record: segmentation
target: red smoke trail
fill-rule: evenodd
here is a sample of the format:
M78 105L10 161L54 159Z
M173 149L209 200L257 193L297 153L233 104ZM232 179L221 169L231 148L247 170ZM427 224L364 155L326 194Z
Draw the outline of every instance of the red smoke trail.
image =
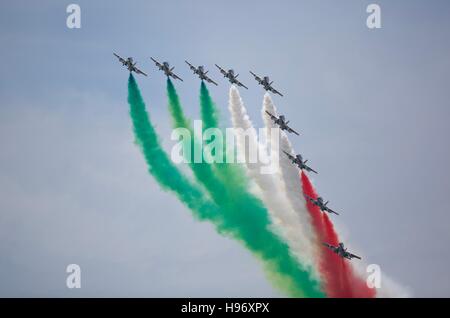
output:
M306 205L312 219L313 226L320 241L319 253L319 270L322 277L325 291L329 297L347 298L352 297L359 297L370 298L375 297L375 290L367 287L366 282L355 274L348 262L340 257L336 254L322 246L322 243L327 243L335 246L339 244L339 239L332 223L327 214L323 213L320 209L308 200L306 200ZM317 194L307 175L301 172L301 181L304 194L312 198L317 198Z

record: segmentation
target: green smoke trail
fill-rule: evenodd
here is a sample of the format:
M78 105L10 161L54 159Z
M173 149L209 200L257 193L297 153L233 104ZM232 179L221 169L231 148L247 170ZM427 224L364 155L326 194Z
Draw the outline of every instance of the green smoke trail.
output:
M146 161L150 173L164 189L172 191L178 198L192 210L199 219L215 219L218 214L218 207L207 198L200 188L188 180L173 164L161 146L154 128L150 121L146 110L145 105L134 77L130 74L128 85L128 102L130 106L130 113L137 145L140 147Z
M215 128L219 129L219 112L209 93L207 87L202 80L200 90L200 103L201 115L203 126L203 131L204 131L210 128ZM215 163L214 167L217 174L221 179L222 182L226 182L230 186L239 186L243 188L247 188L247 181L243 167L239 164L235 163L225 163L225 159L223 163ZM231 158L236 158L236 151L235 147L229 149L226 143L223 143L222 154L227 154L231 156ZM205 142L205 149L208 149L209 144L214 141L212 140L208 143ZM222 129L222 136L225 136L225 134Z
M311 280L310 275L301 269L295 258L291 255L288 246L276 235L270 229L271 224L268 216L268 212L261 202L247 191L233 185L227 185L221 182L214 173L210 165L203 163L191 163L190 166L197 180L203 184L216 204L221 207L221 225L224 231L243 242L249 250L264 262L266 272L278 287L290 295L297 297L324 297L324 294L320 291L318 282ZM169 102L169 108L175 127L181 127L189 129L194 137L193 148L201 147L200 142L196 140L189 122L183 113L179 99L172 82L168 78L167 85L167 91ZM213 123L215 116L209 116Z
M200 93L201 116L204 125L204 129L211 128L215 128L219 127L219 114L217 109L214 103L211 98L208 90L206 86L203 81L201 82Z

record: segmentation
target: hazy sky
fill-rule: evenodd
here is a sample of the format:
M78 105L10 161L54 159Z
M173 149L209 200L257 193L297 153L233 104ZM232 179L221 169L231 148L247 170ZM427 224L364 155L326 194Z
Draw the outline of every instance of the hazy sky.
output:
M250 90L240 92L254 122L259 127L263 92L247 71L270 75L285 97L274 97L274 102L302 135L292 140L296 149L307 157L320 174L313 179L318 190L342 214L336 219L343 238L370 263L379 264L384 272L418 296L450 296L449 266L450 262L450 210L448 201L450 184L449 151L450 3L446 1L359 1L202 1L74 1L81 6L82 28L75 30L66 28L66 8L70 1L0 1L0 72L4 77L0 85L0 296L281 296L267 281L257 261L236 242L218 235L210 224L196 222L174 196L163 192L148 174L144 160L134 142L126 99L128 72L114 59L112 52L133 57L150 77L137 80L164 144L170 147L170 121L167 113L164 76L152 64L149 57L170 61L184 82L176 85L189 117L198 119L199 81L190 72L183 60L206 65L219 86L209 88L221 111L225 126L229 126L227 103L229 86L214 68L214 63L235 69ZM67 290L65 267L72 262L82 266L82 289ZM366 27L367 4L378 3L382 11L382 29L370 30Z

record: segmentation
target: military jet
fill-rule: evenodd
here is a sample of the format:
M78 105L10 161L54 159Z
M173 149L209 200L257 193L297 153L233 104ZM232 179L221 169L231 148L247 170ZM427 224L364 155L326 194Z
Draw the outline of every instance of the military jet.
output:
M336 212L327 207L328 201L324 203L323 199L322 197L318 197L316 200L306 195L305 196L310 202L319 207L321 211L324 211L329 213L333 213L337 215L339 215L340 214Z
M272 85L273 81L270 81L269 77L267 76L263 76L265 77L261 78L251 71L250 72L254 77L258 84L262 85L264 89L278 95L283 96L280 92L273 88Z
M338 255L342 258L346 258L350 260L353 258L361 259L362 258L358 256L349 252L347 252L347 250L344 246L344 242L343 244L342 242L337 245L339 246L334 246L327 243L323 243L324 247L325 246Z
M133 72L147 76L147 74L138 69L136 66L137 62L133 63L133 58L131 57L127 57L129 58L125 59L121 57L115 53L113 53L119 60L123 65L124 67L125 65L130 72L130 73Z
M175 79L177 79L183 81L180 77L173 73L173 71L174 67L170 68L169 63L167 62L160 63L152 57L151 58L151 59L159 69L163 71L167 77L171 77Z
M220 71L224 76L224 77L228 79L230 83L234 84L240 87L245 87L243 88L248 89L248 87L247 87L239 81L238 82L237 77L240 75L238 74L234 75L234 70L232 69L230 69L227 71L216 64L215 65Z
M299 133L298 133L288 126L289 121L285 121L285 119L284 115L280 115L279 118L278 118L272 114L267 111L266 112L270 117L273 121L273 122L279 126L281 130L285 130L288 132L293 133L297 135L299 135Z
M309 172L313 172L317 174L317 172L305 164L309 161L307 160L303 160L302 156L299 154L295 155L297 156L292 156L292 155L283 150L283 151L293 163L297 165L299 169L308 171Z
M198 66L197 68L191 64L187 61L184 62L189 65L190 69L195 73L193 74L197 74L202 81L204 80L208 82L208 83L212 83L217 86L217 85L219 85L206 75L209 72L204 70L204 66Z

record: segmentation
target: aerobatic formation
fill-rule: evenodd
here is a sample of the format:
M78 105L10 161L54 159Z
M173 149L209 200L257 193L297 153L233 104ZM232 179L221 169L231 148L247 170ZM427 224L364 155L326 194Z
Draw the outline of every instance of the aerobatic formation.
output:
M136 141L144 156L149 172L163 189L171 192L190 209L197 219L213 223L218 233L227 235L239 241L261 261L272 283L287 295L297 297L377 297L377 290L366 285L366 278L356 270L348 261L354 258L361 260L361 256L350 253L340 240L328 214L336 214L316 192L306 173L311 172L317 174L293 148L288 138L288 133L299 135L289 124L284 115L278 115L269 93L284 96L273 87L268 75L261 78L249 71L265 91L262 113L266 128L279 128L282 132L280 138L280 148L275 153L280 155L280 171L272 175L255 174L256 167L251 165L207 163L191 163L192 176L186 174L170 160L170 156L159 143L159 139L147 112L146 107L132 73L148 76L138 68L131 57L123 58L113 53L129 71L128 98ZM215 64L220 73L231 83L229 105L233 126L236 131L244 129L255 130L249 118L237 88L249 88L237 79L238 75L231 69L225 69ZM174 128L181 127L192 131L190 120L185 115L179 98L171 79L182 81L168 62L159 62L151 57L156 67L166 75L168 104ZM210 76L204 66L195 66L185 61L191 71L201 79L200 94L200 107L204 128L220 128L219 114L204 82L218 85ZM266 153L271 145L269 139L259 141L255 133L250 135L250 140ZM193 147L208 147L207 142L194 136ZM241 143L238 135L237 151L245 153ZM248 181L254 182L261 191L255 192ZM397 296L385 290L383 296Z

